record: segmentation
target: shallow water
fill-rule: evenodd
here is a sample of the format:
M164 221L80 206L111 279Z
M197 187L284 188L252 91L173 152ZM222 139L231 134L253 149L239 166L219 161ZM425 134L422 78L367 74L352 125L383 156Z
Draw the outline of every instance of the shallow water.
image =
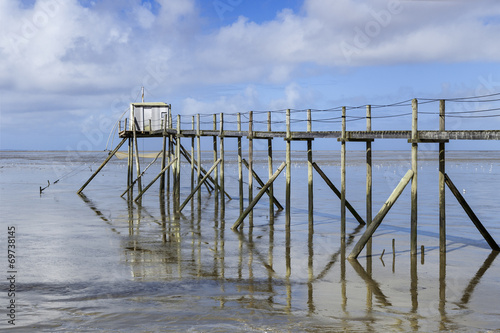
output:
M459 332L500 330L500 309L497 305L500 292L500 263L452 195L447 190L447 254L440 256L438 221L437 152L423 151L419 157L419 198L418 255L413 257L409 253L410 189L405 190L374 235L370 257L364 249L356 262L345 259L365 229L348 213L345 247L340 236L340 201L316 173L314 177L314 212L312 229L307 207L307 166L305 152L293 153L291 228L286 232L284 212L269 212L269 200L264 196L254 210L252 229L247 218L240 233L229 229L239 215L237 163L234 152L227 153L225 166L226 190L234 199L226 201L224 213L215 196L202 187L201 201L195 196L180 214L176 214L171 192L162 200L156 183L145 195L140 206L119 196L126 187L126 160L113 159L79 196L75 192L105 158L105 153L47 152L0 152L1 236L2 252L0 270L7 276L7 226L16 227L16 326L9 325L5 310L8 304L6 279L2 279L0 329L45 332L214 332L447 331ZM495 240L500 240L497 197L500 184L500 152L447 152L447 172ZM410 166L409 152L373 152L374 216ZM365 163L363 152L348 152L347 199L365 217ZM340 187L340 154L336 152L314 152L314 159L336 185ZM267 178L267 155L258 151L254 167L263 180ZM183 163L181 198L186 198L190 192L190 167ZM275 184L275 196L284 205L284 171ZM144 185L160 171L156 163L145 173ZM212 153L205 152L203 162L206 169L210 168ZM283 152L275 152L275 169L284 159ZM53 184L40 195L38 188L47 186L47 179ZM248 171L244 170L246 196ZM143 160L143 168L152 160Z

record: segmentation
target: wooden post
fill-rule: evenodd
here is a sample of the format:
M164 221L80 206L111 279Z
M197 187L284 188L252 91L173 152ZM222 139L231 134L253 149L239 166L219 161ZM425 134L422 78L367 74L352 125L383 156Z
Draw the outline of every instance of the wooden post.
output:
M249 119L248 142L248 149L249 159L248 164L249 162L248 173L248 179L249 189L248 187L249 205L253 200L253 113L251 110L249 113ZM250 213L250 226L253 226L253 211L251 208Z
M191 180L191 192L194 188L194 154L195 138L193 135L191 138ZM193 114L192 119L192 129L194 132L195 128L195 117Z
M272 138L268 138L268 177L271 178L273 173L273 158L272 153L273 149L272 144ZM272 183L269 188L269 195L270 199L269 204L270 224L274 223L274 218L270 218L275 214L273 213L274 209L273 205L274 191L274 187ZM272 131L271 126L271 113L270 110L267 114L267 131L270 132ZM281 206L281 210L283 209Z
M169 164L171 160L173 152L173 138L172 134L169 134L168 153L168 158L167 160ZM171 193L170 192L171 185L170 178L171 180L170 173L170 169L168 169L167 172L167 194ZM172 115L170 111L168 114L168 129L172 129L173 126ZM176 169L176 165L174 163L173 168L174 171ZM174 174L174 172L171 173Z
M307 147L308 169L308 210L310 229L311 229L313 221L312 219L313 215L313 175L312 144L312 139L307 139ZM307 109L307 132L311 132L312 128L311 109Z
M465 211L478 230L490 246L492 250L496 251L500 251L500 247L498 245L477 217L471 208L451 180L447 174L444 174L445 181L448 186Z
M139 177L140 173L139 151L138 147L136 131L136 127L135 110L133 106L132 107L132 122L133 136L135 148L135 157L136 165L137 177ZM142 186L140 178L138 181L138 187L139 191L142 191Z
M220 113L220 132L219 136L220 146L220 158L221 162L219 166L220 168L220 187L221 191L220 200L220 205L221 212L225 212L225 194L224 196L225 191L224 170L224 132L223 134L224 128L224 120L223 113Z
M83 190L94 178L102 169L115 154L125 142L127 139L128 138L124 138L111 153L110 152L108 156L105 160L100 166L94 173L87 181L77 192L77 194L80 194Z
M287 109L286 112L286 169L286 206L285 210L286 210L285 214L286 218L286 229L289 230L291 221L291 139L290 116L290 109Z
M180 202L180 169L181 165L180 152L181 141L180 138L181 128L180 130L181 124L181 117L179 113L177 116L177 121L176 150L176 159L177 157L176 164L175 177L174 184L175 188L174 192L175 202L176 207L178 207Z
M198 164L197 171L197 184L199 184L201 179L201 140L200 119L200 114L197 114L197 166ZM201 198L201 191L199 190L197 191L198 195L198 199L200 202ZM194 157L195 156L191 157L194 158Z
M241 224L247 215L251 212L253 208L257 203L263 195L265 193L266 193L269 187L279 175L281 172L285 167L285 162L283 162L277 170L263 187L245 210L242 215L238 218L234 224L231 229L236 230Z
M372 145L371 141L366 141L366 222L368 226L371 222L372 218ZM371 124L372 126L371 117L371 105L366 105L366 131L372 131Z
M166 114L162 123L163 135L162 157L162 159L161 168L164 169L166 165L166 161L167 139L166 133L167 119L167 114ZM164 195L165 187L165 173L161 173L160 184L160 195L162 196Z
M215 197L215 201L218 202L219 188L219 183L218 172L217 167L214 171L214 178L215 184L216 184L214 193ZM217 149L217 136L213 135L213 159L214 163L216 162L218 158ZM213 113L213 130L216 131L217 129L217 115Z
M410 251L412 255L417 255L417 211L418 205L417 201L418 197L417 192L418 159L418 142L417 144L418 136L418 103L417 99L413 99L412 102L412 167L413 175L412 179L411 192L411 230Z
M346 198L346 142L346 107L342 107L342 129L341 152L341 236L343 240L345 238L346 220L346 208L345 204Z
M243 179L242 160L242 141L241 136L238 136L237 140L238 158L238 168L239 190L239 198L240 216L243 212L244 208L243 199L244 201ZM241 114L237 112L237 129L240 133L241 131Z
M127 186L130 186L133 176L133 139L129 137L128 140L128 171L127 182Z
M446 249L446 217L445 194L445 142L440 142L439 145L439 213L440 247L440 251L445 253ZM440 100L440 113L439 130L444 133L445 130L445 100Z
M383 219L392 207L403 191L408 183L412 178L413 174L413 170L408 170L404 177L401 180L388 199L384 204L369 226L368 225L364 234L360 238L348 257L350 259L357 258L359 254L362 250L375 231L381 223Z

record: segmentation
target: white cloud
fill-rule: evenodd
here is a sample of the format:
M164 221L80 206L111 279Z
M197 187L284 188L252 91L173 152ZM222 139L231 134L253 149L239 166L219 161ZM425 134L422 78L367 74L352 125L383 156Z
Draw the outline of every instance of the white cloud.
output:
M11 1L1 3L0 17L5 32L0 45L5 60L0 67L2 81L23 89L65 90L73 86L79 88L92 85L118 90L145 76L147 63L166 59L170 80L164 82L165 90L178 85L254 82L285 83L305 64L319 66L336 67L438 61L450 62L463 61L500 61L500 45L490 42L500 35L500 25L496 23L485 24L485 18L500 14L500 10L492 1L464 2L378 1L366 2L347 0L332 1L322 0L306 0L300 14L285 9L276 15L274 20L258 24L242 16L234 23L207 34L202 32L195 2L191 0L162 1L157 17L138 1L127 0L125 17L118 15L119 4L114 3L104 11L97 5L85 9L75 0L38 0L33 8L23 9Z
M500 34L500 8L495 0L467 1L408 1L386 0L363 1L347 0L306 0L298 13L286 8L278 12L273 20L259 23L243 16L231 24L204 31L203 16L195 0L157 0L160 6L155 10L138 0L111 1L107 0L96 2L84 7L76 0L36 0L34 6L26 8L13 1L0 1L1 36L0 41L0 85L2 101L2 126L16 113L50 109L57 110L86 110L89 116L104 108L116 112L135 98L135 92L143 85L158 96L176 96L186 114L216 112L222 109L235 112L260 107L266 108L305 107L305 103L314 103L318 93L299 84L302 78L367 66L413 63L500 62L500 44L495 42ZM202 100L192 93L214 85L236 85L243 90ZM254 84L275 87L273 93L265 94L252 88Z

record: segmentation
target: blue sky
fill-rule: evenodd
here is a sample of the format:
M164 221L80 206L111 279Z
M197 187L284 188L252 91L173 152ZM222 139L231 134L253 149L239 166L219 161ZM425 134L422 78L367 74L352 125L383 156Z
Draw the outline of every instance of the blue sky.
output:
M218 1L184 0L23 0L0 1L0 149L57 150L103 150L113 125L130 103L137 101L141 85L146 87L146 101L162 101L172 104L174 114L188 115L245 112L250 110L327 109L344 105L387 104L415 98L448 98L485 95L500 92L500 6L496 0L462 1L334 0L222 0ZM500 129L500 117L464 121L449 119L448 129ZM406 117L374 122L373 129L409 128L410 124ZM423 117L419 125L421 129L435 129L437 121ZM478 105L463 106L450 103L448 112L471 110ZM360 129L365 122L353 122L348 129ZM316 124L337 130L338 124ZM494 142L480 147L493 149L499 145ZM475 142L455 147L475 148ZM428 111L437 111L437 104L429 104ZM388 112L409 112L408 107Z

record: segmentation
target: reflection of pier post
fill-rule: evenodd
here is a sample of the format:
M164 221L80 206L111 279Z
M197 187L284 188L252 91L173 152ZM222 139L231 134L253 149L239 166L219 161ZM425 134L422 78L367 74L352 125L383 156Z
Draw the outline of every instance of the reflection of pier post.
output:
M410 281L410 285L411 305L412 303L411 310L412 315L410 318L410 323L414 331L419 331L418 318L418 279L417 264L418 260L416 255L411 255Z
M446 252L444 251L440 252L440 256L439 283L439 311L441 319L440 324L439 330L448 330L445 324L447 323L446 304Z
M460 306L463 307L468 303L476 286L479 284L480 280L491 266L493 262L496 258L500 252L496 251L492 251L485 260L482 265L471 280L465 289L459 303Z

